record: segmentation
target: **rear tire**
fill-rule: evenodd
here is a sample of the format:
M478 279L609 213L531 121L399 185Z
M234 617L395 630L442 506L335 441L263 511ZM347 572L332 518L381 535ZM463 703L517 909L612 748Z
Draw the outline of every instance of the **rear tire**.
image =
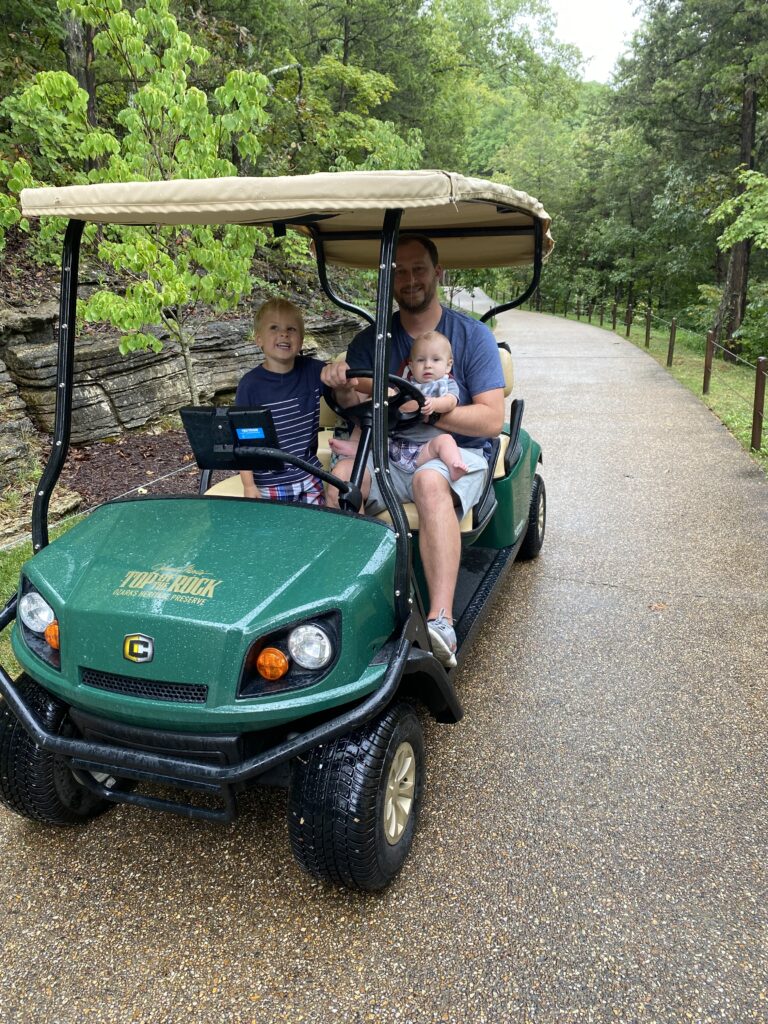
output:
M19 815L35 821L58 825L73 825L81 823L110 809L114 804L97 796L78 782L74 774L63 759L39 748L5 703L0 705L0 802ZM43 726L49 731L66 735L70 733L66 706L48 693L28 676L22 675L18 682L19 688Z
M544 541L546 525L546 491L544 481L540 475L536 474L533 481L526 533L518 555L520 560L530 560L538 556Z
M288 808L289 835L293 852L301 867L316 878L356 889L375 891L386 887L400 870L411 846L421 803L424 766L424 742L420 724L412 705L402 702L393 705L358 731L316 748L297 761L292 774Z

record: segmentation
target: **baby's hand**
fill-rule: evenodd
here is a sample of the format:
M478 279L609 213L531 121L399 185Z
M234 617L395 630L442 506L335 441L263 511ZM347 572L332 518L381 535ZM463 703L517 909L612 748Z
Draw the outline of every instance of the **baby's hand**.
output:
M431 416L434 411L433 404L433 397L425 397L424 403L421 410L423 419L426 420Z

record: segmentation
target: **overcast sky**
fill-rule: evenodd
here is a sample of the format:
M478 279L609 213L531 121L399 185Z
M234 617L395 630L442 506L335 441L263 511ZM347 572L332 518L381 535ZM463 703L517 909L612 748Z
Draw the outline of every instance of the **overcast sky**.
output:
M586 58L593 58L586 66L584 74L585 80L608 81L615 62L638 23L638 19L632 13L637 4L637 0L548 0L558 20L558 36L562 41L577 45Z

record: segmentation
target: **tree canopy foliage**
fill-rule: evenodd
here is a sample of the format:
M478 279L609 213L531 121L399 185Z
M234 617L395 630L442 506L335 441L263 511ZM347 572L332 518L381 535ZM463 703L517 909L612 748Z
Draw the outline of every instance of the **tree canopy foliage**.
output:
M560 41L546 0L195 0L9 0L0 39L0 232L25 233L16 198L24 184L231 174L275 175L362 168L439 167L497 178L539 197L553 217L556 247L541 284L548 297L651 305L657 310L704 321L753 351L767 334L765 159L768 140L768 7L763 0L641 0L640 25L608 84L581 81L579 52ZM184 312L212 299L231 303L253 283L247 267L260 238L233 232L138 233L134 230L101 232L99 258L127 274L126 292L94 299L89 314L109 317L121 326L124 347L157 343L150 322L182 339ZM30 235L38 259L54 257L56 228L44 225ZM512 277L497 272L480 279L504 295L512 288Z

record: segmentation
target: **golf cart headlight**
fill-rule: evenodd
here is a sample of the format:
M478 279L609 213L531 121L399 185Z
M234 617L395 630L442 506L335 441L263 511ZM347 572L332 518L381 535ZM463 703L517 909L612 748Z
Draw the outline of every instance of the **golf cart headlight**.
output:
M293 660L303 668L313 670L321 669L327 665L333 657L333 646L330 638L324 629L313 623L301 625L292 630L288 637L288 649Z
M326 678L333 670L341 650L341 616L339 610L331 610L299 624L290 624L255 639L251 644L244 659L237 691L238 699L251 699L287 693L316 685Z
M16 626L28 650L56 670L60 670L61 666L60 646L61 642L59 625L53 608L26 577L22 577L21 586L21 595L18 601Z
M18 613L24 625L31 631L37 634L44 634L47 627L51 625L55 619L54 611L39 593L35 591L29 591L23 595L19 601Z

